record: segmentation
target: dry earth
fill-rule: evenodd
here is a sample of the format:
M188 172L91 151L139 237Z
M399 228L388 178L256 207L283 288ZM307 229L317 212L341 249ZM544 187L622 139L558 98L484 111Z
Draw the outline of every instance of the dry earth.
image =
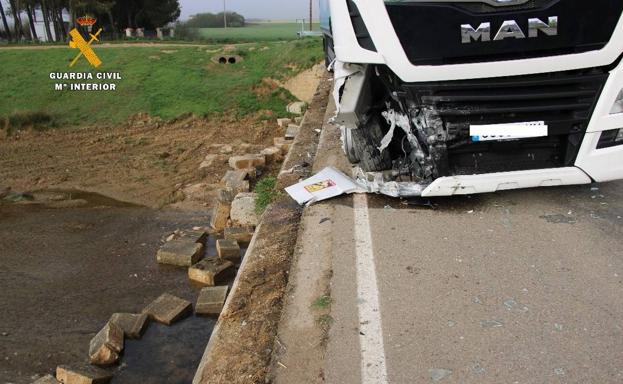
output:
M270 116L271 111L261 111L254 116L249 116L241 120L229 115L214 119L186 116L167 122L140 114L121 126L91 126L79 128L63 128L41 132L26 130L9 136L0 128L0 185L20 192L55 189L88 191L101 194L122 201L158 208L172 205L178 208L192 209L203 208L227 169L227 161L230 156L258 152L272 144L274 137L284 136L284 129L277 126L274 118L268 120L259 117ZM283 85L303 101L312 100L323 66L317 66L293 78ZM199 166L207 155L214 155L212 165L199 171ZM263 87L270 90L282 84L267 84L254 91L261 92ZM268 173L274 173L277 169L269 169Z

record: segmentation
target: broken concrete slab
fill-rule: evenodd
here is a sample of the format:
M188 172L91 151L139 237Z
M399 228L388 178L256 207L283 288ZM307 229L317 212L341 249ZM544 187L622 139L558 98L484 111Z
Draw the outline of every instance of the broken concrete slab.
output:
M113 376L113 374L105 370L95 367L87 365L78 365L74 366L62 365L57 367L56 372L56 379L62 383L67 384L104 384L109 383Z
M287 155L289 151L293 141L289 141L282 137L277 137L279 138L274 138L274 146L281 149L283 155Z
M240 263L241 259L240 251L240 247L237 241L233 240L223 239L219 239L216 243L216 247L219 259L221 259L230 261L234 263Z
M192 311L192 303L188 301L167 293L165 293L148 305L141 313L148 315L150 319L164 324L169 325L189 315Z
M148 316L144 314L118 313L114 313L111 317L109 321L110 322L117 325L118 327L122 329L124 336L130 339L140 339L145 328L148 322Z
M243 227L233 227L225 228L224 233L224 238L228 240L232 240L237 241L239 245L244 246L248 246L251 241L255 231L254 227L247 226Z
M227 272L235 266L231 261L215 258L213 259L205 259L189 268L188 273L190 280L203 285L212 286L216 285L216 282Z
M197 314L204 315L220 315L227 297L228 290L228 286L219 286L217 287L207 287L201 290L196 304L195 311Z
M302 115L305 109L307 104L304 102L291 102L287 107L287 112L298 115Z
M278 120L277 118L277 123L280 128L285 128L293 121L289 118L279 118Z
M266 163L265 157L260 154L247 154L249 155L234 156L229 159L229 164L231 168L236 170L252 168L263 168Z
M296 118L295 116L294 122L295 124L300 125L302 123L303 119L303 117L301 116L297 116Z
M282 149L275 146L264 148L261 152L262 155L265 156L266 162L266 164L273 164L281 161L282 159Z
M288 140L294 140L294 139L298 134L300 130L300 126L294 124L290 124L287 129L285 135L285 139Z
M121 327L116 324L109 321L96 335L90 342L89 351L89 355L90 363L99 366L106 366L111 365L117 362L124 347L124 333Z
M53 376L48 374L48 375L45 376L38 379L31 384L59 384L60 382L56 380L57 379Z
M211 221L210 223L211 227L218 231L222 231L227 225L228 220L230 216L231 206L231 202L219 199L212 212Z
M231 205L230 217L234 226L258 226L259 218L256 209L255 203L257 195L254 193L240 193L235 198Z
M204 245L196 242L188 238L180 238L168 242L163 245L157 253L157 263L185 267L189 267L197 262L203 257Z

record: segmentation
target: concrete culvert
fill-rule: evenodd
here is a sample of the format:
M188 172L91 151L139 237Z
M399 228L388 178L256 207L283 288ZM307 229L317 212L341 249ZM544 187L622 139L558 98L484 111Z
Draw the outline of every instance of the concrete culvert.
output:
M228 61L230 65L231 64L236 64L237 61L235 57L229 57Z
M220 57L218 60L220 64L225 64L227 63L227 59L224 57Z

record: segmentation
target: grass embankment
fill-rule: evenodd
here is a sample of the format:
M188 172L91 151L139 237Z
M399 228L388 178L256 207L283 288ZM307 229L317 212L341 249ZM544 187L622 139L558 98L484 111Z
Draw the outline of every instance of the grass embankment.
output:
M221 42L242 41L250 42L259 41L293 40L298 38L297 34L300 30L300 24L296 23L281 23L275 22L273 23L267 22L265 23L248 24L247 26L238 28L203 28L199 30L199 38L204 40ZM315 30L319 29L317 24L314 26ZM309 26L306 23L306 28Z
M76 53L74 49L0 50L0 130L9 120L13 129L32 124L41 129L51 126L78 126L98 124L117 124L138 113L145 113L168 120L187 113L208 116L231 113L241 117L263 110L272 110L279 116L285 114L285 107L294 97L282 88L266 88L263 78L282 80L310 67L322 59L321 43L317 38L299 41L247 44L238 46L231 54L241 55L245 61L234 65L214 64L210 59L221 52L221 46L191 47L120 47L94 48L104 64L96 71L82 58L73 69L68 68L68 63ZM54 91L54 83L63 81L50 80L50 72L121 72L116 92Z

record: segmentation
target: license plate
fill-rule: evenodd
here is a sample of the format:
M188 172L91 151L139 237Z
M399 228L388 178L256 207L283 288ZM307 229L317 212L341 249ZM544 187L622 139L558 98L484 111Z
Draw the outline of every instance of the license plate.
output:
M544 121L539 121L537 122L525 122L501 124L483 125L470 125L470 135L473 142L491 141L514 140L528 138L544 137L548 136L548 125L546 125Z

